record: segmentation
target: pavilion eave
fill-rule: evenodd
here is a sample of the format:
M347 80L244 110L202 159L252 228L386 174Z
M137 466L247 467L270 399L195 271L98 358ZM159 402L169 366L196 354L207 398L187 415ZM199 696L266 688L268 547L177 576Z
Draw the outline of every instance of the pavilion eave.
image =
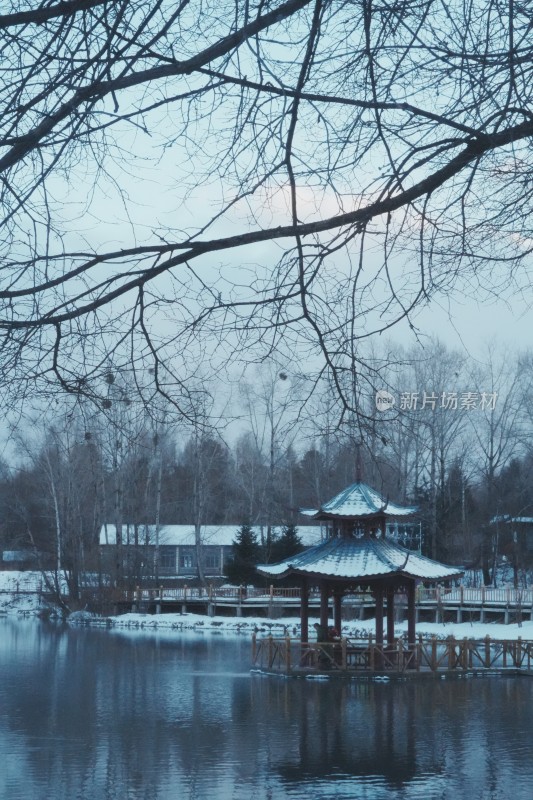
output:
M359 514L357 520L369 521L373 519L377 521L386 518L395 518L402 519L409 516L415 516L416 510L410 510L406 513L390 512L385 508L377 511L373 511L366 513ZM353 520L353 515L348 512L338 512L318 510L312 515L308 515L313 519L318 521L339 520Z

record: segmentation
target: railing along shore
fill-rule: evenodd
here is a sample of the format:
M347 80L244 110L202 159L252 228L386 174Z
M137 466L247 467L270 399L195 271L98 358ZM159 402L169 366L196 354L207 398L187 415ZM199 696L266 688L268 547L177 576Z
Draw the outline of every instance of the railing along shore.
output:
M184 601L209 598L226 599L259 599L267 597L297 600L301 598L301 590L297 587L216 587L212 585L205 588L185 586L177 588L162 587L154 588L116 589L114 593L118 597L130 600L149 601L159 597L163 600ZM533 606L533 588L517 589L506 587L497 589L485 587L474 588L460 586L449 589L441 587L429 588L417 587L416 600L417 604L430 603L439 603L512 605ZM344 596L356 602L373 602L373 596L367 592L360 592ZM310 599L318 599L321 594L317 591L310 590L309 595ZM397 594L397 601L401 603L403 595Z

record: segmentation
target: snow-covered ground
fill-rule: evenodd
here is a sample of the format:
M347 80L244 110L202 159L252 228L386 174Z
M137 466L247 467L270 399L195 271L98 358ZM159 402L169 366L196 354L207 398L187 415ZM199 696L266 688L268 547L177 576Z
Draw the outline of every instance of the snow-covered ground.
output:
M218 616L210 617L193 613L152 615L136 613L131 613L104 618L99 618L80 611L71 615L68 620L70 624L104 625L116 629L137 629L146 632L153 631L178 632L189 630L251 635L254 631L262 635L271 634L275 637L287 636L296 637L300 635L300 622L298 617L286 617L274 620L270 620L263 617L226 617ZM492 639L505 640L533 640L533 621L519 624L464 623L460 624L452 623L439 624L422 622L417 625L417 634L432 635L442 638L452 636L458 639L466 638L481 639L489 635ZM346 623L342 627L342 635L348 637L365 637L375 632L375 619ZM396 624L395 631L398 636L407 631L407 622Z

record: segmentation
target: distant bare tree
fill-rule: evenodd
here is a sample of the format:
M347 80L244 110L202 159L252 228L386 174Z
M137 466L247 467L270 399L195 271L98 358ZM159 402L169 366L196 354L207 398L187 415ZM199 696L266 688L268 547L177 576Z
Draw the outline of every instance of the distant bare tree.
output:
M297 409L300 401L301 381L297 376L291 375L272 361L267 361L254 371L251 381L241 384L241 393L246 417L258 452L263 455L266 467L260 518L259 522L265 529L262 544L265 550L265 558L269 560L273 528L279 520L286 517L288 509L284 508L279 485L282 464L288 448L293 444L298 432L297 419Z
M485 513L484 524L485 532L482 555L484 580L487 584L493 581L499 555L499 525L489 525L492 518L499 515L509 513L509 509L502 505L503 499L498 490L497 477L512 459L524 454L526 442L530 435L531 429L526 400L531 393L532 377L517 353L512 354L492 344L487 347L485 363L477 365L473 375L481 389L479 413L470 417L476 447L475 451L483 496Z
M68 594L68 603L72 609L78 606L87 573L93 573L98 562L97 543L101 507L98 446L95 441L84 437L80 418L66 411L51 424L35 424L32 438L28 435L18 440L19 450L24 459L25 469L31 477L31 490L22 495L17 490L17 483L13 485L11 503L17 503L26 520L26 537L24 547L34 546L38 563L49 590L53 591L59 604L65 607L63 597ZM38 511L32 515L32 506Z
M495 293L522 280L519 266L529 258L533 241L531 161L533 65L530 7L522 2L374 0L267 0L256 5L228 0L176 3L164 0L73 0L31 3L27 0L6 0L0 20L0 49L5 76L0 89L0 271L1 387L17 399L57 381L65 390L97 397L109 355L136 370L151 365L155 386L192 420L194 405L190 381L201 364L219 372L229 363L262 359L277 351L302 354L317 374L327 370L339 396L341 410L359 413L352 388L366 369L360 341L406 317L435 293L460 289ZM148 404L154 389L138 382Z

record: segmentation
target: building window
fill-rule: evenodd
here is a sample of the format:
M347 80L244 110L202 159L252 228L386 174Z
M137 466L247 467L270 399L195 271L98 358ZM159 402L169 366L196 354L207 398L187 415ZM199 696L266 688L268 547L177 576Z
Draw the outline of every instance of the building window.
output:
M181 567L184 569L192 569L194 563L193 558L193 554L190 552L183 552L181 555Z
M204 550L204 565L205 569L212 570L218 569L220 564L220 558L218 548L214 549L209 548L209 549Z
M167 574L175 574L176 570L176 552L175 547L161 547L159 559L160 562L159 566L161 571Z

